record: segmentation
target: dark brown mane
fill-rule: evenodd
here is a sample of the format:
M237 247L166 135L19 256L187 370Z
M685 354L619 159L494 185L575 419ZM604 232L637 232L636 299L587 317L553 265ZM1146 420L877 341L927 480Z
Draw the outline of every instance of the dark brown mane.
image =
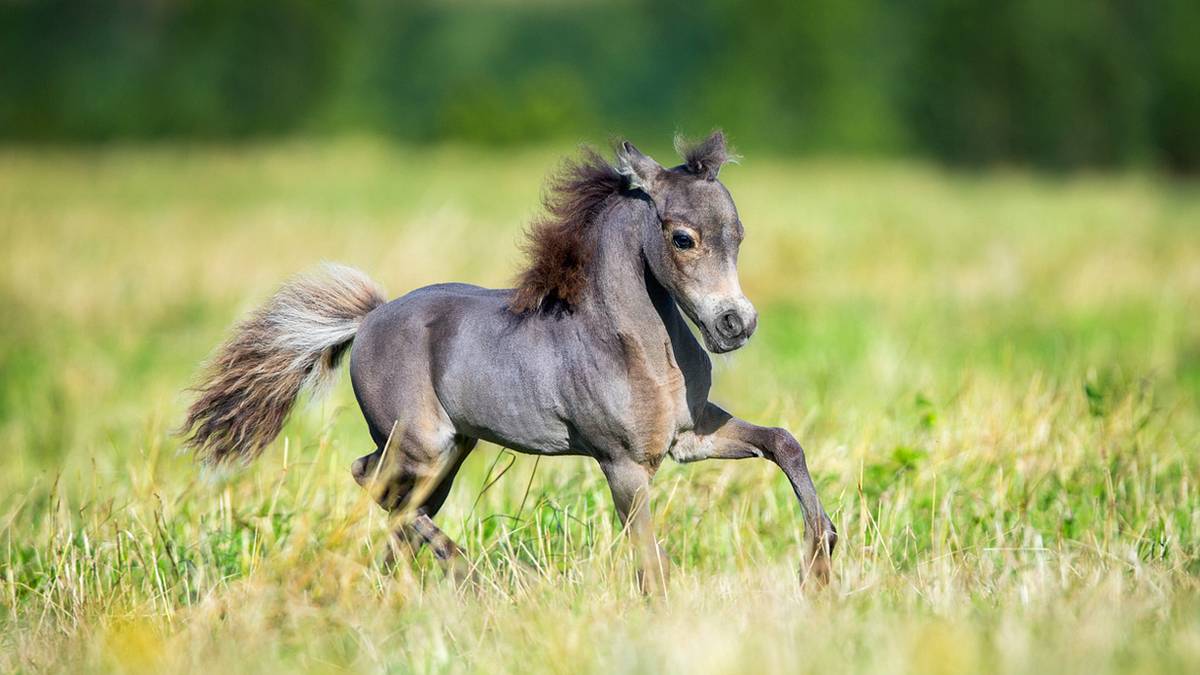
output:
M625 187L626 179L593 149L584 147L578 159L565 161L560 169L548 179L543 202L545 213L534 220L527 231L523 249L528 257L528 266L520 274L509 308L517 314L553 308L558 309L570 308L578 302L587 284L586 268L591 254L585 243L587 230L609 197Z

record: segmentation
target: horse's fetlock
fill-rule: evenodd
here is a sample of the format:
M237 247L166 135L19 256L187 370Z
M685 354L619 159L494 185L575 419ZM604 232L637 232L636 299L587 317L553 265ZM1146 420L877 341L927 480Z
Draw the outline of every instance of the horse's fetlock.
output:
M826 526L822 536L822 543L823 549L827 555L832 556L834 550L839 540L839 536L832 522L826 517Z

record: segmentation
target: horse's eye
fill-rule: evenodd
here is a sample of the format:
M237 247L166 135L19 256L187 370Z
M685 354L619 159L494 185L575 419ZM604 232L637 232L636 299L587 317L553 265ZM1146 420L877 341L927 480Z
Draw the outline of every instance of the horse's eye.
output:
M675 247L682 250L691 249L694 245L694 241L691 236L681 231L678 231L672 234L672 242Z

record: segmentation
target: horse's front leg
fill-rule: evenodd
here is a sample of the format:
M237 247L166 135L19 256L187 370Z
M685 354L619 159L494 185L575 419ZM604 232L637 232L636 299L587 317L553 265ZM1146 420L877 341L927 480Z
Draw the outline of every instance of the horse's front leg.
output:
M601 466L608 481L617 511L634 547L638 562L640 587L645 594L665 594L669 573L669 562L665 553L658 545L653 530L650 488L651 470L631 460L601 461Z
M812 577L822 584L827 584L831 575L831 556L837 541L836 529L821 504L807 467L804 451L793 435L784 429L756 426L733 416L710 401L703 412L690 448L675 458L681 461L690 461L710 458L737 459L752 457L763 457L777 464L787 476L799 501L805 522L806 557L801 571L805 579Z

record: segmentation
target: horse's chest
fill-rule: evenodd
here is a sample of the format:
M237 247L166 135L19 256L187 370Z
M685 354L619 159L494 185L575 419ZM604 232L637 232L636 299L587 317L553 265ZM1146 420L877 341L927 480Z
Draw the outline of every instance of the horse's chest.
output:
M640 462L657 467L674 441L677 433L688 425L690 418L687 402L685 380L675 359L669 342L665 341L656 345L645 345L641 343L626 343L626 375L629 386L628 434L630 443Z

